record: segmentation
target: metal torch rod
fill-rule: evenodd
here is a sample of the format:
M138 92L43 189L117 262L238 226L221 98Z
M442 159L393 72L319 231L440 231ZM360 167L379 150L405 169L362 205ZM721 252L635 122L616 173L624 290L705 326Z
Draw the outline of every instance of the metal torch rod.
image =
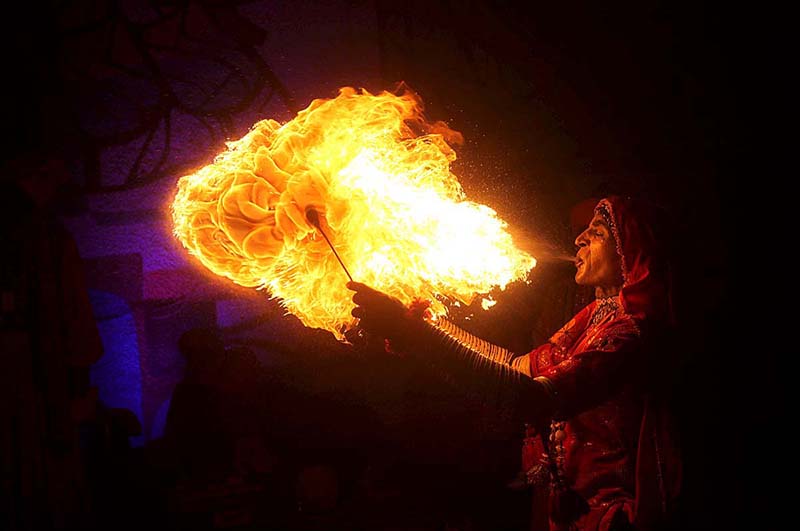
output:
M316 209L308 207L305 212L307 220L321 233L327 243L346 274L352 283L353 279L328 237L323 230L321 226L318 213Z

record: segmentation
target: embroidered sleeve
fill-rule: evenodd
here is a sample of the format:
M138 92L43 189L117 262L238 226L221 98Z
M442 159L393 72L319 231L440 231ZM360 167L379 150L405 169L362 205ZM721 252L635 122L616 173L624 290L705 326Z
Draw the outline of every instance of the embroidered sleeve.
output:
M588 340L582 350L574 352L559 364L550 366L537 375L549 380L558 399L559 412L566 416L581 412L607 400L627 384L644 375L644 357L641 351L641 341L638 329L626 320L604 327L596 336Z
M531 376L540 376L550 368L559 364L566 359L569 351L572 347L581 331L585 329L588 320L594 307L594 302L585 308L559 330L544 344L529 353L530 367Z

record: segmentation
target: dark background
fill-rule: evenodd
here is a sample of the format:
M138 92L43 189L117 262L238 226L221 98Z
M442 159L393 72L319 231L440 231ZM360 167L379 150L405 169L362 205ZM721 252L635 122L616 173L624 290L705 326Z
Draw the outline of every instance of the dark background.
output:
M88 272L93 307L106 349L106 367L92 376L107 406L131 408L143 429L132 441L140 454L159 447L173 390L184 377L185 363L178 351L178 337L194 327L215 327L227 344L255 350L261 371L276 377L291 400L292 417L309 416L301 429L276 413L285 445L299 447L318 436L309 454L333 456L342 485L349 470L340 448L366 449L368 418L383 430L380 444L396 444L420 483L450 486L457 468L460 491L442 498L452 514L475 509L465 489L488 500L480 514L506 511L509 528L525 520L524 496L502 494L501 480L514 466L518 433L506 426L491 435L492 422L461 420L463 406L443 396L417 398L452 424L437 429L397 405L422 387L404 367L359 361L325 334L305 329L264 298L210 280L171 245L164 215L168 194L181 172L209 160L226 139L241 137L256 120L266 117L287 120L316 97L334 97L339 86L352 85L378 92L404 81L422 96L429 118L443 120L467 139L454 166L469 197L493 206L509 224L570 253L569 211L578 201L610 190L645 196L669 210L681 236L684 368L676 382L686 458L685 529L730 529L754 520L769 528L770 489L745 489L749 482L772 485L750 447L775 421L764 406L779 394L768 385L757 399L741 391L741 377L753 361L732 335L730 248L735 174L729 157L739 105L731 76L734 53L730 37L738 16L717 3L631 2L599 3L573 1L516 6L499 2L363 1L314 3L224 2L61 2L22 6L7 18L3 37L3 157L10 161L32 146L52 150L68 161L73 179L59 206L59 215L77 243ZM544 337L531 337L524 313L537 311L533 294L518 286L498 304L499 327L476 322L496 343L528 349ZM766 353L759 363L760 381L772 381L772 356ZM107 384L111 377L132 383L122 395ZM120 306L132 318L124 325L108 316ZM291 456L297 471L314 460ZM130 504L143 503L134 488ZM109 363L114 356L127 356L125 363ZM331 411L319 414L323 401Z

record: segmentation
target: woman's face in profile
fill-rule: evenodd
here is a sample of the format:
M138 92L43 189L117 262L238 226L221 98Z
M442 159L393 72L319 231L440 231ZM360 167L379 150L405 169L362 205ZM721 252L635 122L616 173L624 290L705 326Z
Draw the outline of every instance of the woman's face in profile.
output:
M607 288L622 286L623 282L620 257L617 252L616 241L612 232L602 215L596 213L589 225L575 240L578 250L576 254L576 268L575 281L580 285L584 285Z

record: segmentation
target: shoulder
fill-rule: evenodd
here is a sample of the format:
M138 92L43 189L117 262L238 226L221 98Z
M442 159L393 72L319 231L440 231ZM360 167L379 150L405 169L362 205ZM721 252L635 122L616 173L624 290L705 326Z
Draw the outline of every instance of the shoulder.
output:
M637 348L642 342L642 327L640 322L632 316L626 313L621 312L618 316L599 326L596 332L590 336L588 344L589 348L597 350L618 350L624 348Z

